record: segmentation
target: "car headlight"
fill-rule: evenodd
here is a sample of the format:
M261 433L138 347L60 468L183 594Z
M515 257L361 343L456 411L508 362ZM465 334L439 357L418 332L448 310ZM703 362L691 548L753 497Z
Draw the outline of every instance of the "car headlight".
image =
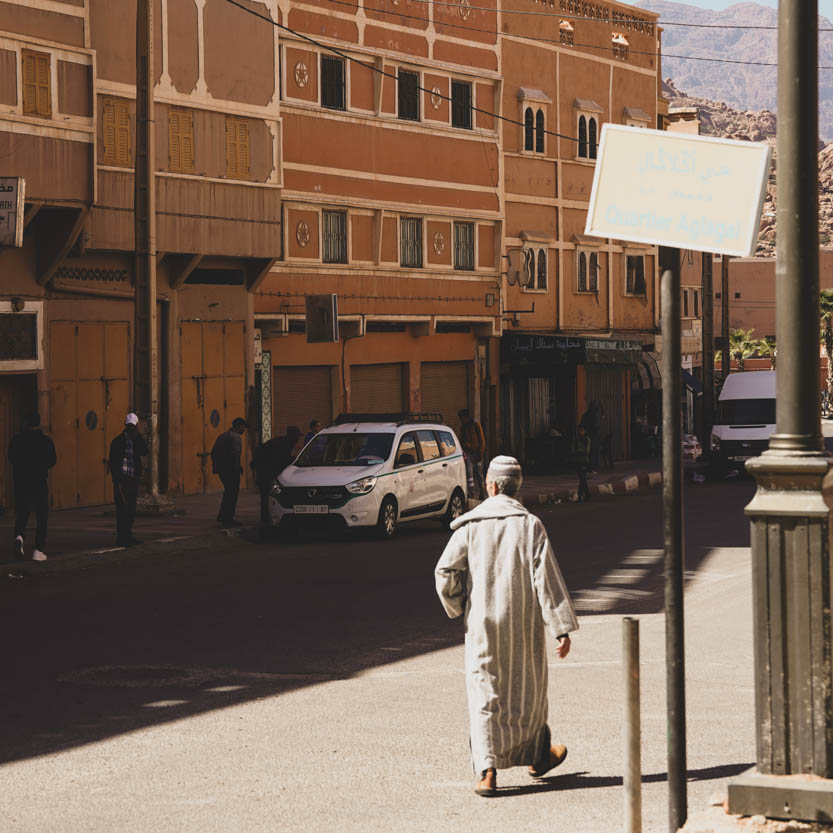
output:
M348 492L355 495L367 494L373 489L377 481L377 476L369 476L350 483L345 487Z
M272 486L271 490L271 494L276 497L282 492L282 488L279 482L275 480Z
M713 435L711 437L710 446L712 451L719 451L721 445L719 436Z

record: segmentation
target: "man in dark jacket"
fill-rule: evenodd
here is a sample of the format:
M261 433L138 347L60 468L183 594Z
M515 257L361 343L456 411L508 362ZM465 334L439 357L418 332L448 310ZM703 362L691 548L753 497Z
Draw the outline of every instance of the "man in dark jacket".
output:
M217 519L224 527L240 526L239 522L234 519L240 484L240 478L243 471L241 464L242 442L241 437L248 426L245 420L240 416L233 420L231 428L218 437L211 451L212 465L212 471L219 476L224 488L223 496L218 514Z
M577 492L578 498L578 502L584 502L591 499L591 495L586 477L590 456L590 441L586 434L584 426L580 424L577 428L572 450L573 458L573 462L579 479Z
M138 431L139 417L134 413L127 413L124 430L114 438L110 445L109 468L114 486L114 495L117 523L117 546L130 546L142 542L133 537L132 529L135 518L138 489L143 469L141 458L148 455L148 448L144 439Z
M294 460L294 449L302 432L295 426L289 426L285 435L272 438L255 449L251 465L255 475L255 479L261 496L261 524L269 525L268 498L276 478Z
M32 560L44 562L47 558L44 552L46 539L49 507L48 486L48 472L56 463L56 453L53 441L43 433L40 427L40 417L36 412L25 417L23 430L12 439L8 451L8 457L12 466L15 492L15 555L18 560L24 560L24 534L31 511L35 513L37 526Z

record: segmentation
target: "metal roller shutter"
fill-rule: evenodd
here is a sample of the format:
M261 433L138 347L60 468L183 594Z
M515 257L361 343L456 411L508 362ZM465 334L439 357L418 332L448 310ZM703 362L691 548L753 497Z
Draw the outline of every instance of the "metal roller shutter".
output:
M623 432L624 420L628 416L625 412L625 392L623 382L623 368L619 366L609 367L586 366L586 397L588 405L593 400L599 400L605 408L605 422L607 429L613 432L613 456L617 459L622 459L626 456L623 441Z
M426 362L421 364L421 388L422 408L423 412L440 413L445 423L456 428L459 422L458 415L459 411L469 407L469 362Z
M404 392L404 365L400 363L385 364L357 365L351 367L351 411L355 413L400 413L406 411Z
M274 372L273 401L273 436L283 435L289 425L297 426L305 436L310 421L317 418L325 428L330 425L333 417L332 408L332 379L330 366L321 366L275 367Z

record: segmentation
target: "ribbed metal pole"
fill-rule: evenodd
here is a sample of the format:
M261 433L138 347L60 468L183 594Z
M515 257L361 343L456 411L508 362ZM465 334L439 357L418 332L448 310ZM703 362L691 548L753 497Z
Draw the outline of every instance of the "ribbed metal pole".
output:
M714 423L714 321L713 262L713 255L709 253L702 253L702 267L701 271L702 283L702 365L703 383L702 436L701 440L704 449L708 451L710 444L711 431Z
M641 833L642 825L641 784L641 724L640 707L639 620L626 616L623 620L623 653L625 704L624 743L625 758L624 775L624 788L625 816L624 833Z
M680 250L660 247L662 330L663 480L665 575L666 659L669 808L669 830L675 833L685 823L687 816L685 683L683 585L684 555L682 452L681 439L681 382Z
M731 371L731 358L729 346L729 258L725 253L721 260L721 337L723 345L721 357L721 369L722 377L724 381Z

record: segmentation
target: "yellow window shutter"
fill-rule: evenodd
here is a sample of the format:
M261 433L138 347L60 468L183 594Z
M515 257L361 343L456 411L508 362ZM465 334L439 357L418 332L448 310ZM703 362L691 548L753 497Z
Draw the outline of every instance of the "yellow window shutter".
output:
M36 56L34 53L24 50L22 54L23 74L23 108L24 114L36 114L37 88Z
M237 134L235 120L231 117L226 117L226 155L227 177L234 178L237 176L237 157L236 136Z
M193 172L194 168L194 151L193 128L193 113L189 111L180 114L180 124L181 128L180 139L180 147L182 166L183 172Z
M36 58L37 110L38 114L43 115L51 115L50 74L50 59L48 55L38 54Z
M237 126L238 165L238 178L247 178L249 174L249 134L247 121L239 118Z
M103 100L102 121L103 153L103 158L105 162L115 162L115 147L116 143L115 132L115 102L108 98Z
M181 143L180 139L181 133L181 116L180 111L172 108L169 112L169 168L173 171L181 171L182 167L182 162Z
M127 101L117 101L115 109L116 121L116 150L115 148L116 161L122 164L128 164L130 161L130 127L129 106Z

